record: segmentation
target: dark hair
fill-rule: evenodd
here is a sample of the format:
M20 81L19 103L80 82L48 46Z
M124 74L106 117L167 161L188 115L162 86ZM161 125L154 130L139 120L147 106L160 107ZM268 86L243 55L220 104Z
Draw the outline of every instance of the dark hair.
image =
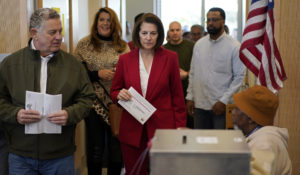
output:
M91 43L94 47L96 50L100 51L101 49L101 45L100 45L102 41L99 39L98 34L97 23L98 25L98 19L101 13L104 12L109 14L110 15L111 23L111 27L110 25L111 31L112 43L114 48L118 53L122 53L126 48L127 43L122 39L122 29L117 16L115 12L111 9L107 7L103 7L105 8L100 8L98 12L96 13L93 24L91 30Z
M210 9L209 8L209 12L213 11L217 11L221 13L220 14L224 21L226 18L226 17L225 13L223 9L218 7L214 7Z
M190 33L191 35L191 32L187 32L189 31L185 32L181 35L184 37L189 35Z
M144 16L144 13L140 13L136 15L134 19L135 24L142 16L143 14Z
M132 37L132 40L136 48L142 48L142 46L140 42L139 34L141 27L142 23L150 23L156 25L158 34L158 38L157 39L155 47L154 45L154 49L155 49L159 48L162 44L164 40L164 30L163 25L160 19L155 15L151 13L145 13L137 23L135 24Z

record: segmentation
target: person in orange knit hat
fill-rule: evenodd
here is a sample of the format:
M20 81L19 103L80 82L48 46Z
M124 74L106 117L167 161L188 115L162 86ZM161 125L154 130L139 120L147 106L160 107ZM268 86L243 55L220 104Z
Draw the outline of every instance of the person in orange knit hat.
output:
M280 128L273 125L274 118L278 107L279 101L277 96L267 88L263 86L256 85L242 92L234 94L233 97L235 105L236 106L232 112L233 116L234 125L241 129L246 137L246 141L252 151L257 150L265 151L273 153L275 157L271 168L271 174L282 175L290 175L292 169L290 160L287 149L288 141L288 130L285 128Z

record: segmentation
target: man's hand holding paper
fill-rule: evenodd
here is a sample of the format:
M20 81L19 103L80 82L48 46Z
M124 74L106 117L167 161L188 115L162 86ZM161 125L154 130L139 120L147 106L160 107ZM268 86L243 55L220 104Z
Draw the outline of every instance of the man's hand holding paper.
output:
M30 91L26 91L26 96L25 103L26 110L20 110L18 114L18 122L25 124L25 134L39 134L43 133L60 134L61 132L61 126L66 124L68 117L67 111L61 109L62 103L62 94L56 95L52 95L35 92Z
M47 119L51 122L58 125L62 125L62 126L66 125L68 118L68 114L66 110L60 110L62 111L52 113L47 116Z
M21 124L25 124L39 122L41 120L41 116L39 112L38 111L29 109L29 110L22 109L20 110L19 111L17 115L17 121Z

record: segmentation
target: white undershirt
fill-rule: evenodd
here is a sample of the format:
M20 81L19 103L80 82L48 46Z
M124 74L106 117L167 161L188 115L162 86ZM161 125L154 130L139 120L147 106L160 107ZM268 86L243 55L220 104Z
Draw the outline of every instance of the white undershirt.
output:
M45 57L41 56L40 55L41 59L41 66L40 83L40 92L42 93L46 93L47 81L47 65L48 61L52 58L54 54L53 53ZM37 50L34 45L33 41L32 39L31 46L33 50Z
M139 51L139 68L140 72L141 86L143 96L146 97L146 94L148 82L149 77L152 65L152 63L149 68L149 74L146 70L141 54L141 51Z

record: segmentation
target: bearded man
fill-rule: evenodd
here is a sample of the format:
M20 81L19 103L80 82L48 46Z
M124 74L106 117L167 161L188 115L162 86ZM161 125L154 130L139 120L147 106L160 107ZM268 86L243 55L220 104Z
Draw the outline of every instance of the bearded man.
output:
M190 115L194 116L194 128L199 129L225 129L225 114L226 104L229 104L233 102L232 95L238 91L243 82L244 76L244 71L245 67L239 58L239 53L240 43L224 32L225 18L225 13L223 9L219 8L211 8L207 14L207 19L206 19L208 35L197 41L194 47L190 71L189 74L189 84L186 97L187 103L187 110Z

